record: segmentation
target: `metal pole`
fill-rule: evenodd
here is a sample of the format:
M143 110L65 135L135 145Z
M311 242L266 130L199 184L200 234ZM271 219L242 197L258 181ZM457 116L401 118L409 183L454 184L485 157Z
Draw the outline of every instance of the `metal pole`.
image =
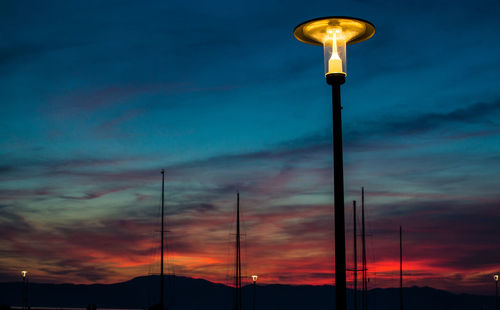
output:
M496 303L495 301L496 306L496 310L499 310L498 295L498 280L496 280Z
M240 246L241 248L240 233L240 218L239 197L239 193L238 191L238 195L237 218L237 235L238 245L237 243L238 248L238 252L237 256L238 262L238 295L239 301L238 299L239 309L243 308L242 307L242 302L241 281L241 253Z
M253 281L254 291L253 306L253 310L257 309L256 308L256 281Z
M162 200L161 221L161 271L160 275L161 279L160 290L160 300L161 310L165 309L164 308L164 169L161 170L162 178Z
M242 304L241 281L241 270L240 235L240 219L239 196L239 191L237 194L237 208L236 231L236 250L235 273L235 277L234 300L234 310L242 310Z
M27 309L26 295L26 278L27 277L23 276L22 294L22 309Z
M402 257L402 228L400 225L399 235L400 233L400 310L403 310L403 276Z
M336 294L336 310L346 310L346 269L345 246L345 229L344 206L344 189L343 166L342 132L341 113L342 108L341 103L340 87L345 81L345 75L341 74L327 74L327 83L332 86L332 107L333 137L334 191L334 205L335 227L335 272Z
M30 309L29 294L29 279L30 278L26 277L26 309Z
M354 304L354 310L357 310L357 238L356 209L356 201L353 201L353 237L354 243L353 247L354 251L354 301L353 306Z
M362 308L363 310L367 310L367 273L366 252L365 226L364 197L364 187L361 188L362 204L362 270L363 278L362 283L363 281L362 288L363 286L362 293L362 298L363 304Z

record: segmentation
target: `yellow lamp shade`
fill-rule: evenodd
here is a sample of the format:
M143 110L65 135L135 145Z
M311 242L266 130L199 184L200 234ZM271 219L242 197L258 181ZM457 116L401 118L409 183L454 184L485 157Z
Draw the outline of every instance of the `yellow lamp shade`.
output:
M346 75L346 45L358 43L368 39L374 35L375 31L374 25L367 21L358 18L344 17L327 17L310 20L300 24L295 28L294 33L295 38L302 42L313 45L324 46L324 57L325 75L334 74Z

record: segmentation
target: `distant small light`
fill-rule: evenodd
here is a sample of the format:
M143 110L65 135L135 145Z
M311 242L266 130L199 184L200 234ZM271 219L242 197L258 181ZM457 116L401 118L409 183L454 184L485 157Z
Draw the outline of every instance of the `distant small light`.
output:
M497 281L499 280L499 275L494 275L494 280Z
M252 275L252 278L253 282L256 282L258 278L258 276L256 275Z
M25 278L28 272L25 270L24 270L20 273L22 273L23 278Z

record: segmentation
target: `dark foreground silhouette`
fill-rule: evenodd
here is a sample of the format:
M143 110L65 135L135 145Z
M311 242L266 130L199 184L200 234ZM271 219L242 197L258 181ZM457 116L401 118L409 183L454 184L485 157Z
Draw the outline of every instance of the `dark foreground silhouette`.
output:
M146 309L159 301L159 276L146 276L115 284L99 284L87 285L30 283L29 292L29 304L33 307L49 307L60 308L71 307L86 308L89 304L98 306L96 308ZM169 310L231 310L233 303L233 288L224 285L213 283L204 280L173 276L169 276L166 280L165 291L165 301ZM324 286L258 285L256 291L256 310L306 310L334 309L335 301L335 290L333 286ZM495 305L494 296L486 296L462 294L459 295L426 287L404 288L404 310L463 309L476 309L493 310ZM368 294L368 310L399 310L399 289L393 289L378 289L370 290ZM22 283L0 283L0 305L21 306ZM243 309L253 310L253 287L251 285L243 287ZM348 309L352 309L352 291L348 291ZM361 301L359 299L358 304L359 310Z

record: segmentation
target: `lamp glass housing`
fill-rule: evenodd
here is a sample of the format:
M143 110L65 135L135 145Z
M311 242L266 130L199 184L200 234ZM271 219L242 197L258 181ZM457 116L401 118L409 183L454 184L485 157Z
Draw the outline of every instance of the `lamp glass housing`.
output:
M256 282L258 278L258 276L256 275L252 275L252 278L253 282Z
M499 275L494 275L494 280L497 281L499 280Z
M342 16L332 16L313 19L299 24L294 30L294 35L296 39L304 43L314 45L323 46L324 50L324 60L325 76L331 74L341 74L346 75L346 45L358 43L366 40L372 37L375 32L375 28L373 24L365 20L357 18Z
M325 76L329 74L342 74L346 75L346 41L344 37L340 28L332 28L327 30L327 34L325 39L323 43L324 51L324 60Z

